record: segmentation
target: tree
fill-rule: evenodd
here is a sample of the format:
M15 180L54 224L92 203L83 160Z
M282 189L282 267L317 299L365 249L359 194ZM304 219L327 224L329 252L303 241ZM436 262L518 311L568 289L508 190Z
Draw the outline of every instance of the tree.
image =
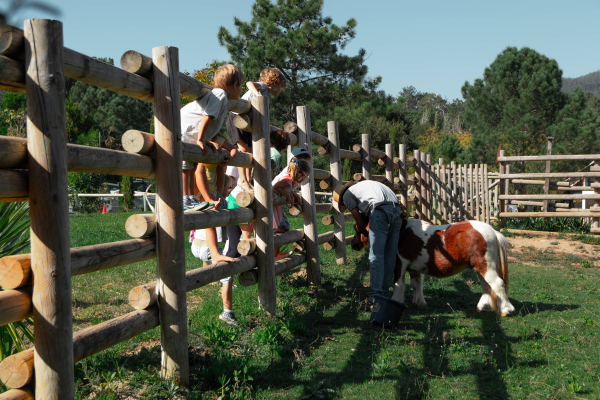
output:
M459 140L454 135L450 134L443 134L436 146L436 158L444 158L445 162L455 161L457 157L461 150L461 146Z
M521 48L507 47L484 72L484 79L476 79L472 85L466 82L462 88L462 93L465 100L465 121L472 135L472 144L467 153L467 159L471 162L494 163L499 144L511 155L519 156L545 153L546 137L554 136L555 148L564 153L588 153L597 151L598 120L586 108L584 96L580 93L566 94L561 92L562 73L557 62L527 47ZM514 166L523 171L525 164Z
M265 68L278 68L285 76L288 81L288 85L271 107L271 119L279 123L294 119L296 105L309 105L317 97L322 104L326 102L340 104L339 91L332 90L334 86L342 88L353 82L361 82L367 74L367 68L364 64L366 51L362 49L354 56L348 56L341 53L349 41L355 37L356 19L349 19L344 26L334 25L331 17L322 17L323 0L278 0L275 4L268 0L256 0L252 7L252 19L248 23L235 16L234 23L237 30L237 35L231 34L225 27L221 27L218 34L219 43L227 48L233 62L240 67L248 80L258 78L261 70Z

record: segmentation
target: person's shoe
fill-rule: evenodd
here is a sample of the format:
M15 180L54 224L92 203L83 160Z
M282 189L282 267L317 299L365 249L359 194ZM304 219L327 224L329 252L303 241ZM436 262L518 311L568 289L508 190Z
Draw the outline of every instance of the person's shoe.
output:
M224 311L219 315L219 319L225 322L230 325L237 326L238 326L238 322L233 311Z
M373 312L372 311L374 302L370 299L365 299L360 305L358 309L361 311Z

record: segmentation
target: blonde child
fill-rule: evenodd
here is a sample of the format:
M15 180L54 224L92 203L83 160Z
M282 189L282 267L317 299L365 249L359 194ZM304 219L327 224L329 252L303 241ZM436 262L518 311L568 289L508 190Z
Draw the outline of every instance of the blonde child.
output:
M181 123L182 141L197 144L202 150L205 156L209 150L217 151L220 146L211 142L219 133L229 111L229 100L238 100L241 94L244 77L241 71L231 64L220 66L215 73L213 90L202 98L188 104L181 109ZM193 198L193 193L195 185L194 180L195 163L183 162L183 173L184 205L191 203ZM224 164L217 169L217 180L219 181L221 191L225 172L224 166L237 155L237 150L226 140L221 146L229 152L229 158L225 160Z
M286 84L286 80L282 73L276 68L265 69L260 73L260 82L247 82L248 90L242 98L249 101L257 95L266 96L270 94L277 98ZM230 112L227 122L227 131L232 143L237 144L240 151L250 153L252 152L252 134L244 131L236 127L233 122L236 113ZM245 168L239 167L239 185L243 190L253 192L253 183L251 177L251 168Z

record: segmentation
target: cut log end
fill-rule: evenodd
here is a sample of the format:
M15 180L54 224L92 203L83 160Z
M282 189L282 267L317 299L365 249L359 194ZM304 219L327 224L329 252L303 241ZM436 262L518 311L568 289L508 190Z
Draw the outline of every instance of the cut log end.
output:
M323 244L324 248L326 251L330 251L335 249L335 243L331 241Z
M238 243L237 250L241 255L247 256L255 252L256 250L256 244L255 240L242 240Z
M361 173L355 173L353 176L354 181L362 181L364 178L363 174Z
M252 132L252 122L249 116L245 115L239 115L239 114L234 117L233 122L234 126L238 128L247 132Z
M362 146L359 144L354 144L352 148L352 150L355 152L359 152L359 154L362 150Z
M306 246L304 240L299 240L301 241L295 242L292 245L292 250L295 252L301 252L305 251Z
M318 150L317 151L319 155L325 155L329 154L329 147L327 146L319 146Z
M334 217L331 215L327 215L322 218L322 224L326 226L332 225L334 222Z
M152 74L152 59L134 50L130 50L125 52L121 58L120 63L122 69L128 72L147 77L150 77Z
M127 220L125 226L126 231L131 237L136 238L140 238L154 235L155 231L155 219L153 214L136 214L130 216Z
M303 205L297 204L288 208L291 215L296 216L297 216L303 213L302 206Z
M254 203L254 194L246 192L241 192L236 195L236 202L240 207L244 207L244 208L252 206Z
M255 269L240 273L238 277L238 282L243 286L251 286L257 283L258 281L258 271Z
M289 121L285 123L283 128L286 132L294 134L296 133L298 128L296 123L291 121Z
M124 150L130 153L146 154L153 150L154 146L154 135L136 130L127 130L122 136L121 142Z
M7 256L0 259L0 287L7 289L14 289L25 285L29 282L30 276L30 255L18 255L16 256Z
M137 310L141 310L146 309L158 301L156 296L155 287L148 287L147 285L143 285L134 288L130 291L128 299L130 304L133 308Z
M0 379L7 387L15 389L24 387L26 385L32 380L33 372L33 352L29 351L24 351L5 358L0 365Z
M329 180L321 180L319 184L320 188L323 190L325 190L332 189L331 184Z

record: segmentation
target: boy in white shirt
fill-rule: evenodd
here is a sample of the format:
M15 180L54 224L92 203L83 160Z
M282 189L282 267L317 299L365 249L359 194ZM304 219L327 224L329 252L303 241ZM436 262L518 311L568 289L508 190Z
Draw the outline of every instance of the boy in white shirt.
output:
M223 163L226 164L237 155L237 150L227 141L220 146L210 142L218 135L229 110L229 100L238 100L241 94L244 77L241 71L231 64L220 66L215 73L213 90L202 98L188 104L181 109L181 122L182 142L198 144L206 156L208 150L216 151L221 146L229 151L230 158ZM194 175L195 163L183 161L183 185L184 205L190 204L193 198L195 185ZM217 168L217 185L221 191L225 188L222 187L225 173L224 165Z
M277 68L270 68L262 71L260 75L260 82L247 82L246 85L249 89L241 98L250 101L257 95L266 96L270 94L277 98L286 84L286 80L282 73ZM231 112L226 123L228 134L232 142L238 145L239 150L243 152L252 153L252 134L236 127L233 122L236 113ZM247 168L239 167L239 185L241 189L249 192L253 192L253 184L251 176L251 168Z

